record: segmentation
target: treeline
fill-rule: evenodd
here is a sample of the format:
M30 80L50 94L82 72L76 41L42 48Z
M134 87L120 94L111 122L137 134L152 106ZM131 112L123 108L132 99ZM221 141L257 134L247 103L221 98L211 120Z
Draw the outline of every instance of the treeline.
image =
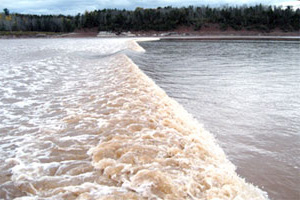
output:
M230 27L236 30L246 29L247 30L258 30L267 32L279 27L284 31L299 31L300 27L300 9L295 10L290 7L285 8L259 5L254 6L211 8L207 6L197 7L192 6L179 8L168 7L153 9L149 9L137 8L133 11L112 9L97 10L89 12L87 11L83 14L78 14L75 16L53 15L33 15L11 14L6 8L0 15L0 31L36 31L59 32L71 32L76 29L89 28L93 28L97 27L99 31L114 31L112 32L149 30L164 31L174 30L180 26L186 26L193 27L195 31L200 29L208 24L218 24L221 30L225 30Z
M56 16L52 15L31 15L13 14L7 15L4 13L0 13L0 31L28 31L51 32L70 32L74 31L76 27L74 23L74 17L72 16L66 16L60 15Z

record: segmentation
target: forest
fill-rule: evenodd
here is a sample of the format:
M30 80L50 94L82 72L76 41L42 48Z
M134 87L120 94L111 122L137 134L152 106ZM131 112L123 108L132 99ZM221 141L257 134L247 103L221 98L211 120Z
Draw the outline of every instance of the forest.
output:
M134 10L105 9L92 11L87 11L82 14L80 13L74 16L56 15L36 15L12 13L6 8L0 14L0 31L28 31L51 32L72 32L75 30L87 28L98 28L99 31L110 31L118 33L122 31L146 31L150 30L161 31L169 31L174 30L180 26L192 27L196 31L201 30L201 28L207 24L218 24L220 29L224 31L230 27L236 30L258 30L264 32L269 32L277 28L283 31L299 31L300 25L300 9L295 10L290 7L285 8L272 6L257 5L253 6L230 7L212 8L207 6L197 7L192 6L177 8L169 6L167 7L159 7L155 9L146 9L138 7Z

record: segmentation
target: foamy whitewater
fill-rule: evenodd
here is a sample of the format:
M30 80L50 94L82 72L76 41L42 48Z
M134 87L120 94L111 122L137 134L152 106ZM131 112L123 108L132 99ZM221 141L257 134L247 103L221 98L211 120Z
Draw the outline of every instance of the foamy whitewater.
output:
M267 199L266 193L246 182L236 174L234 165L228 160L211 133L207 132L182 106L172 99L136 66L126 55L127 50L142 54L145 50L132 39L53 39L49 40L0 40L3 52L0 58L1 67L0 104L1 137L0 146L0 198L7 199L166 199L254 199Z

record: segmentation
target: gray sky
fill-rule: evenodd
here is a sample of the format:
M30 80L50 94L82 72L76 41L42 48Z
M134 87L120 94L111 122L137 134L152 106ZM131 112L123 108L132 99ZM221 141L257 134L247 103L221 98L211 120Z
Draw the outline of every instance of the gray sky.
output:
M262 1L254 0L0 0L0 8L1 12L4 8L8 8L11 12L15 13L34 14L69 14L74 15L78 13L82 13L86 10L91 11L91 10L107 8L129 9L133 10L137 7L150 8L162 7L167 6L179 7L191 5L197 6L202 5L218 6L231 5L233 6L238 5L252 5L261 3L265 5L284 5L282 6L290 5L294 5L294 7L300 8L300 1L296 0L266 0Z

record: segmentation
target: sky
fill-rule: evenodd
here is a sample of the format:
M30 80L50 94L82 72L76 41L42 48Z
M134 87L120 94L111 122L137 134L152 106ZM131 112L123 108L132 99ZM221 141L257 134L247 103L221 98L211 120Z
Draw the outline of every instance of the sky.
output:
M262 1L254 0L0 0L0 11L7 7L11 13L34 14L56 14L75 15L78 13L84 13L86 10L89 11L107 8L128 9L133 10L137 7L150 8L154 8L168 6L179 7L192 5L196 6L207 5L214 7L229 5L229 6L242 5L253 5L261 3L265 5L270 5L283 6L292 5L296 8L300 8L300 1L298 0L290 1L292 0L266 0Z

